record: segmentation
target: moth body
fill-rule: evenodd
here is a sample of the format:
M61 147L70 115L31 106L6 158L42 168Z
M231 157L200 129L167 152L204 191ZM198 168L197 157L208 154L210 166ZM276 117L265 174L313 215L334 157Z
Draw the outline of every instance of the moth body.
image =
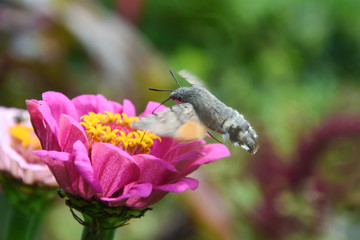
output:
M229 139L233 144L237 146L239 145L251 153L255 153L258 149L258 145L257 141L258 135L245 118L237 111L227 106L219 100L205 88L196 86L191 87L181 87L171 93L169 98L179 103L190 103L193 107L197 115L203 124L208 128L223 135L224 140Z

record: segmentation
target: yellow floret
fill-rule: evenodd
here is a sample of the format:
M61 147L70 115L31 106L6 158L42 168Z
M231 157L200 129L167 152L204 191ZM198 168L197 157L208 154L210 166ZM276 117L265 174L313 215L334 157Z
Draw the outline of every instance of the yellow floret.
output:
M132 122L138 120L138 117L128 117L125 113L119 114L115 114L108 111L104 111L104 113L98 113L96 114L92 112L88 114L81 117L82 122L79 123L86 128L85 129L90 145L89 143L90 149L94 142L104 142L112 144L123 149L131 153L149 153L151 148L154 143L154 139L157 139L161 141L161 138L154 134L144 131L139 130L135 131L130 127ZM126 132L123 131L126 129Z

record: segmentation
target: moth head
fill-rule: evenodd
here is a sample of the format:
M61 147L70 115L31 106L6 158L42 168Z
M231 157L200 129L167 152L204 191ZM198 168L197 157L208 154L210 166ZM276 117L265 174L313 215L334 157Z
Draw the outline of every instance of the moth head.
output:
M169 98L178 103L184 103L188 102L189 98L190 96L191 98L191 94L189 90L191 88L186 87L182 87L177 89L170 94Z

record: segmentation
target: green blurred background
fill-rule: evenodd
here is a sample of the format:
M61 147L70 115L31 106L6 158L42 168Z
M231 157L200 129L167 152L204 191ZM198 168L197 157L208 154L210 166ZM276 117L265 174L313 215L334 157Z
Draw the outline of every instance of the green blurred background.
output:
M18 0L0 2L0 105L25 109L25 99L40 99L42 92L50 90L60 91L71 98L80 94L102 94L109 99L117 101L127 98L134 102L140 114L148 101L164 101L168 93L150 92L148 88L177 88L167 69L175 71L187 69L204 81L210 91L225 103L241 112L257 131L260 137L260 151L252 157L247 152L226 142L233 156L203 167L197 175L201 180L199 190L182 194L170 194L141 219L135 220L117 231L116 239L331 239L358 239L360 232L360 107L360 1L354 0L275 0L271 1L229 0L162 1L130 0L79 1L46 0ZM56 200L50 209L42 228L42 239L80 239L82 227L75 221L61 200ZM179 77L182 84L187 84Z

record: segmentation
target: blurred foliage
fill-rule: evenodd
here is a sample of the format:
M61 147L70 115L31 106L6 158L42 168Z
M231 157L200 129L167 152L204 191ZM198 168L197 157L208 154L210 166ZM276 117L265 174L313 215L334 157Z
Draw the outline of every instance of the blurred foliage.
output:
M255 1L245 0L149 1L138 0L98 1L66 1L67 7L47 3L58 2L49 0L33 5L35 1L20 0L0 4L0 105L23 107L25 98L40 98L41 91L59 90L71 97L85 93L101 93L110 99L120 100L126 97L137 103L138 113L148 100L162 101L168 96L164 93L147 92L148 87L165 88L177 88L166 68L176 71L187 69L202 79L216 96L228 105L242 112L260 134L260 152L251 157L245 152L228 144L233 156L205 167L208 180L223 203L207 210L215 218L219 216L211 210L218 208L229 214L231 224L223 231L230 231L229 239L331 239L357 239L359 231L359 134L358 130L360 94L360 13L360 2L355 0L293 0ZM221 230L214 230L209 219L201 216L191 203L198 200L185 192L180 196L170 195L156 206L148 216L118 230L118 239L224 239ZM75 235L68 232L80 230L66 228L64 219L71 218L71 214L60 205L49 213L44 234L52 239L70 239ZM205 191L205 198L212 199L213 195ZM126 18L128 22L116 19L117 15Z

